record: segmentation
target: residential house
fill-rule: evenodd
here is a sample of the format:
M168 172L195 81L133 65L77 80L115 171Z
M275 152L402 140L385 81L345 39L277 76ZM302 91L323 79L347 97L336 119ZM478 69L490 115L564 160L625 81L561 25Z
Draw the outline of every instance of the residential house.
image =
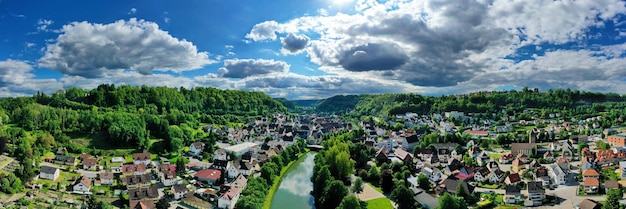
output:
M218 198L218 208L231 209L233 209L236 203L240 196L242 189L231 187L229 189Z
M73 190L72 191L76 193L84 193L82 194L89 192L92 186L92 183L90 179L84 176L81 176L83 177L77 179L72 185Z
M608 194L609 190L614 189L620 189L620 185L618 181L614 180L605 180L604 183L605 190L605 194Z
M114 184L114 174L111 172L102 172L99 174L100 184L105 185L110 185Z
M415 146L417 146L419 143L419 136L415 134L408 136L403 138L402 144L402 148L407 151L412 152Z
M513 155L510 153L506 154L504 154L500 156L499 161L499 163L503 164L507 164L512 162L513 158Z
M526 167L525 166L523 162L523 161L518 158L514 159L511 166L511 170L513 173L517 173L519 172Z
M552 142L554 143L550 143L550 150L553 151L559 151L561 150L561 146L562 146L560 142Z
M142 188L146 188L150 187L151 183L150 174L144 174L140 175L134 175L124 176L123 183L127 185L125 186L129 189Z
M130 209L152 209L156 208L156 205L154 200L130 200L129 203Z
M155 201L159 199L158 189L155 185L147 188L140 188L128 189L129 201L146 200L151 200Z
M213 160L218 160L227 161L229 160L229 156L225 149L218 149L214 151Z
M490 183L495 184L503 182L506 177L505 173L501 170L500 169L496 169L490 172L492 173L489 174L489 178L488 178Z
M202 142L195 142L190 145L190 153L197 156L201 154L204 148L205 144Z
M475 168L474 180L478 182L485 182L489 180L489 176L491 172L490 170L485 167L479 167Z
M555 164L550 164L548 174L551 178L553 181L555 185L564 185L566 181L565 176L566 178L566 174L561 168L561 167Z
M593 194L598 193L598 192L600 188L600 183L598 179L594 178L584 178L583 182L584 192L587 194Z
M406 151L401 149L397 149L394 151L394 155L404 163L412 161L413 159L412 155Z
M545 197L545 190L542 186L542 182L528 182L527 185L527 190L528 198L524 201L524 205L527 206L537 206L542 205L542 202Z
M428 179L433 182L438 182L442 179L443 175L443 174L438 168L434 167L424 167L420 172L430 178Z
M82 160L81 164L83 169L88 170L96 168L98 166L98 162L97 159L91 158L86 158Z
M59 164L71 166L76 166L77 164L77 159L74 157L67 156L61 155L56 155L54 159L54 163Z
M200 170L193 176L199 181L205 182L211 185L215 185L215 184L219 179L220 178L222 173L220 170L212 169L207 169L203 170Z
M450 155L450 156L452 159L456 159L460 161L461 161L463 157L462 153L457 152L457 150L453 150Z
M570 167L570 160L566 158L562 157L561 157L557 159L556 163L564 172L569 173Z
M593 163L586 161L581 161L581 166L580 166L582 170L593 169L594 169L595 165L594 167Z
M146 174L147 169L145 164L124 164L122 167L122 174L125 175L139 175Z
M187 188L186 184L179 184L177 185L173 185L172 188L172 192L175 200L179 200L185 197L189 192L188 188Z
M472 158L476 158L482 151L480 147L478 146L472 145L472 147L471 145L467 151L470 157L471 156Z
M602 205L596 201L595 200L585 199L576 205L576 209L601 209L602 207Z
M509 204L514 204L518 201L524 200L521 194L521 190L518 186L514 185L507 185L505 188L505 192L504 201Z
M554 160L554 157L552 153L548 151L549 152L544 153L543 157L546 161L551 162Z
M146 152L142 153L137 153L133 154L133 164L138 165L140 164L148 166L150 164L151 160L151 158L150 153Z
M177 176L175 170L168 170L166 171L161 173L160 177L161 177L160 179L164 186L170 186L174 185L178 183Z
M472 195L474 191L474 187L470 185L466 182L461 180L449 178L447 178L441 182L438 186L438 190L441 195L445 192L453 194L456 194L457 190L457 188L459 185L464 187L465 191L469 192L467 193Z
M519 153L518 155L517 153L516 159L518 159L522 161L524 163L528 163L530 162L530 158L524 153Z
M477 161L479 166L486 166L486 165L490 160L491 162L489 155L485 152L484 151L482 152L476 157L476 161Z
M40 174L39 177L43 179L46 179L54 181L60 176L60 169L55 167L47 166L41 166L40 170Z
M521 176L517 173L511 173L506 177L505 182L508 185L514 185L522 181Z
M537 168L542 166L538 161L534 159L535 160L530 161L532 162L528 164L528 169L530 169Z
M377 152L375 157L376 161L382 164L382 163L389 162L389 159L387 153L388 152L386 147L384 146L377 151Z
M585 169L587 170L583 170L582 176L584 177L582 178L594 178L599 179L600 177L600 173L599 173L594 169Z
M543 186L549 186L550 184L550 178L548 174L548 172L546 168L540 167L542 168L538 168L533 174L534 181L541 182Z

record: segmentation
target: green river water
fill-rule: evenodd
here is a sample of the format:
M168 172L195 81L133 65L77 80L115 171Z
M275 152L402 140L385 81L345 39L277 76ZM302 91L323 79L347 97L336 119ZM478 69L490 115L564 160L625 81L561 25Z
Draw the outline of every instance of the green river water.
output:
M272 200L271 209L314 209L314 202L313 198L310 194L313 188L312 182L310 180L313 173L314 159L315 153L308 152L306 156L300 159L291 166L283 178L281 183Z

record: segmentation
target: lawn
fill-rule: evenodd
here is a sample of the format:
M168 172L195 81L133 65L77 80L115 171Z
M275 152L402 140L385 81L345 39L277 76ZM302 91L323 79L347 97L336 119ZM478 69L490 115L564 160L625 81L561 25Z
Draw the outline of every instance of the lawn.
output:
M522 126L517 128L516 130L528 131L534 128L536 128L536 127L535 125L531 125L529 126Z
M95 134L76 134L69 136L72 138L71 142L85 149L93 149L95 148L101 150L109 150L115 152L114 156L115 155L128 154L135 152L136 147L132 146L117 146L120 144L114 144L107 142L103 136Z
M378 187L370 183L368 183L373 189L382 194L384 194L381 188L382 187Z
M497 160L504 154L500 153L491 153L487 155L491 158L489 159L496 160Z
M495 189L499 188L499 185L497 184L484 184L479 182L478 185L478 187L490 189Z
M368 209L392 209L394 208L391 203L390 200L384 197L366 201Z

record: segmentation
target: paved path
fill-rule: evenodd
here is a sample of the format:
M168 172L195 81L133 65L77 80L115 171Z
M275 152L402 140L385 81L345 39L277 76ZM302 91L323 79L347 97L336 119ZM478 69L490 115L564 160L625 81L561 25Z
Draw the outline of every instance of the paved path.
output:
M363 185L363 193L362 191L359 195L358 193L357 196L361 201L365 201L374 199L381 198L381 197L385 198L385 196L381 193L377 191L368 183Z

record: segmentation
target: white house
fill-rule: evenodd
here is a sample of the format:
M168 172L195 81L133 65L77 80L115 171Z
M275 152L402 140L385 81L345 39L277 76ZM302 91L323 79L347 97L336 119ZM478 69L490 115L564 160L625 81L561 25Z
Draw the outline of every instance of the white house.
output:
M503 181L506 177L504 172L502 170L498 169L497 169L490 173L489 178L489 182L494 183L499 183Z
M190 145L190 153L194 155L198 155L203 151L205 144L202 142L195 142Z
M73 190L73 192L78 193L88 193L92 186L91 181L90 179L84 176L82 176L82 177L76 180L72 186Z
M505 193L504 200L505 202L510 204L514 204L518 201L523 199L521 193L521 191L519 187L515 185L507 185L505 188Z
M402 148L407 151L412 153L413 152L413 148L419 144L419 139L418 135L412 134L414 135L408 136L403 138L402 143Z
M178 200L183 198L189 191L186 186L185 184L180 184L172 186L172 192L174 196L174 199Z
M429 180L433 182L439 182L443 177L443 173L437 168L424 167L421 173L429 177Z
M164 172L160 175L161 179L161 183L162 182L164 186L170 186L174 185L178 183L177 178L175 171L169 170Z
M40 178L55 181L60 175L60 169L59 169L55 167L45 166L41 166L40 173Z
M549 167L550 169L548 172L549 175L556 185L561 185L565 184L565 179L566 175L562 169L561 168L561 167L555 164L551 164Z
M236 203L240 196L242 189L231 187L228 191L218 198L218 208L229 209L233 209Z
M228 169L227 167L227 172L228 178L233 178L237 177L240 173L239 168L239 163L235 162L236 163L229 164Z
M475 181L480 182L484 182L488 180L491 173L491 171L485 167L480 167L475 170L474 179Z
M111 172L102 172L99 174L100 184L105 185L110 185L114 184L114 174Z

